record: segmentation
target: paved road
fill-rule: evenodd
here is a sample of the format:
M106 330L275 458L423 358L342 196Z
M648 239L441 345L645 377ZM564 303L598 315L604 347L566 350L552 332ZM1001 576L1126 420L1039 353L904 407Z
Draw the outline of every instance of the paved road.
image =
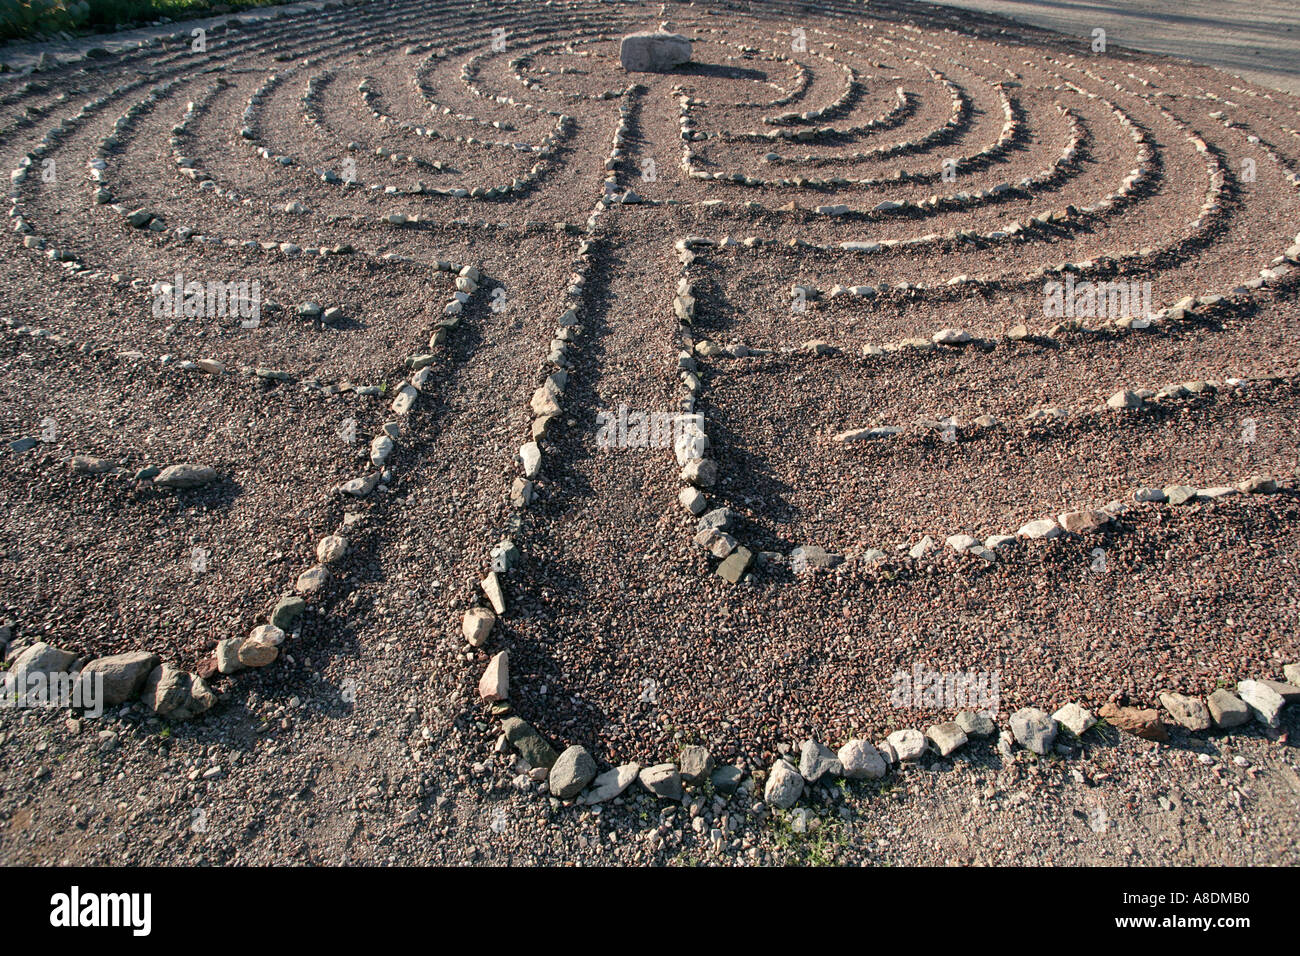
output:
M1105 29L1108 43L1139 50L1176 56L1207 64L1267 86L1300 95L1300 4L1294 0L1131 0L1043 2L1039 0L948 0L945 5L1005 16L1027 24L1091 40L1093 28Z

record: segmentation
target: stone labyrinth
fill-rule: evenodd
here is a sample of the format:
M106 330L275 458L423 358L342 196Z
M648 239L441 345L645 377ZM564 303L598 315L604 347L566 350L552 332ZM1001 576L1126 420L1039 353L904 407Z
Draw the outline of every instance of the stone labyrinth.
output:
M17 647L44 640L84 660L144 649L162 660L145 700L174 717L291 698L339 697L358 647L400 643L421 662L409 690L487 723L478 687L489 661L508 651L508 706L560 748L580 742L605 763L672 761L686 742L753 765L809 734L830 742L953 718L943 700L901 709L890 701L897 671L998 673L997 720L1022 706L1154 704L1162 690L1201 696L1245 677L1276 677L1297 652L1297 258L1300 254L1300 102L1210 70L1012 27L977 15L890 4L447 3L394 0L229 24L7 80L0 95L0 145L13 176L4 287L0 585ZM667 73L624 73L619 38L664 23L693 42L692 62Z

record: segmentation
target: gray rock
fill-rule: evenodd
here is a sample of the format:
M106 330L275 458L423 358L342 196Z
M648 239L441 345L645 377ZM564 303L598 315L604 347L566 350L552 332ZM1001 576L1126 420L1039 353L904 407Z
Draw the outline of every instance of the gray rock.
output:
M190 463L183 463L165 467L154 479L155 485L180 489L187 489L205 485L217 480L218 476L216 470L208 466Z
M219 641L215 654L218 672L224 675L232 674L244 669L244 665L239 661L238 652L244 641L243 637L233 637Z
M841 765L841 773L846 779L880 779L886 774L888 763L884 755L868 741L860 739L852 739L843 745L838 752L837 757Z
M744 774L740 768L730 765L726 765L716 769L712 774L710 779L715 789L720 793L728 795L735 793L739 787Z
M743 546L737 546L718 566L716 570L717 575L732 584L739 582L749 570L753 561L753 553L747 548Z
M639 764L633 762L610 770L594 778L591 788L583 798L583 802L589 804L598 804L613 799L623 793L637 778L641 769Z
M566 749L559 757L551 768L548 780L550 793L559 799L567 800L577 796L595 777L598 769L595 760L586 749L577 744Z
M1197 494L1196 489L1185 485L1168 486L1163 489L1167 502L1172 505L1181 505L1195 500Z
M1057 734L1057 722L1045 712L1036 708L1024 708L1011 715L1010 726L1016 741L1026 748L1040 755L1045 755L1049 752Z
M1257 682L1277 692L1287 704L1292 704L1300 701L1300 688L1295 683L1264 679Z
M47 675L66 672L76 659L75 654L43 642L37 642L19 653L9 670L8 675L25 674L42 674Z
M1208 696L1206 703L1215 727L1222 729L1228 729L1242 725L1248 722L1250 718L1250 711L1246 704L1235 695L1222 688L1218 688Z
M620 46L620 62L624 70L639 72L663 72L690 62L692 51L691 42L683 35L665 32L643 32L623 36Z
M811 739L804 742L801 749L799 768L799 773L807 783L816 784L825 776L840 776L843 770L842 765L834 752L819 742Z
M682 748L680 755L680 772L684 781L691 784L699 784L709 777L714 767L714 761L709 751L701 746L689 745Z
M532 767L550 769L560 757L551 745L529 724L516 716L509 716L502 721L502 729L508 740Z
M294 625L306 608L306 603L303 598L293 595L282 597L277 604L270 618L270 624L286 632L291 631Z
M769 773L764 790L764 798L767 803L779 809L787 809L793 806L802 794L804 789L804 780L792 764L783 759L776 762Z
M186 705L190 700L190 676L168 663L162 663L151 671L146 681L143 696L144 701L153 711L161 716L165 716Z
M96 674L103 674L103 704L113 706L120 704L132 698L139 692L151 672L159 663L158 656L145 652L128 652L91 661L81 672L81 681L93 681Z
M994 722L988 715L975 711L965 710L956 714L955 723L970 737L988 737L997 729Z
M912 761L920 758L925 752L928 746L926 737L918 730L911 728L907 728L891 733L886 740L899 761Z
M946 722L930 726L927 730L926 735L933 744L940 755L946 757L968 742L968 737L959 725L954 722Z
M682 779L673 763L664 763L645 768L639 772L639 779L642 785L650 792L659 798L680 801L683 795L682 784Z

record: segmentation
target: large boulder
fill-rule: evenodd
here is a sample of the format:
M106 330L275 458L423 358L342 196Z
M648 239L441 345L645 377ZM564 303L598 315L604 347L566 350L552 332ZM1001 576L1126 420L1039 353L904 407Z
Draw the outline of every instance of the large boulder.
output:
M683 35L664 32L644 32L627 35L623 38L620 47L620 61L625 71L648 72L663 72L691 61L692 43Z
M140 691L152 670L159 664L158 656L145 652L128 652L91 661L81 672L80 678L83 683L95 681L95 674L102 675L103 704L111 706L118 705L132 698Z

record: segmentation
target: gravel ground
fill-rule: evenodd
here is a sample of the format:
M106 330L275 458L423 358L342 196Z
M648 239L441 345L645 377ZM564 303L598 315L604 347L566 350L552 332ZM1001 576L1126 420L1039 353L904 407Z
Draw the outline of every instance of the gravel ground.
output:
M894 766L883 779L810 782L794 809L764 798L773 765L812 738L833 746L952 720L959 704L896 699L900 673L997 674L990 712L1002 731L1021 707L1158 707L1165 691L1201 697L1245 679L1278 679L1298 658L1296 343L1300 100L1204 68L1122 49L1088 56L1077 41L933 6L853 5L468 4L399 0L317 5L210 23L204 50L168 31L0 83L0 150L15 175L10 254L0 259L0 439L0 596L8 665L39 640L90 660L143 649L211 686L217 704L189 721L159 712L149 694L93 716L62 709L0 713L0 859L8 863L1296 864L1296 708L1236 728L1146 740L1124 732L1122 714L1034 754L995 735ZM744 773L739 790L707 778L665 798L639 785L594 807L560 799L503 735L513 714L557 747L586 747L597 769L711 758ZM619 409L664 419L688 407L701 414L718 480L696 482L756 561L734 585L696 538L672 446L609 447L598 424ZM162 283L258 282L260 318L159 313ZM1051 315L1046 282L1146 282L1149 308L1135 315ZM623 73L617 38L666 21L694 38L694 62L669 73ZM1106 506L1104 525L960 555L945 538L1013 533L1034 520ZM227 672L223 650L280 613L296 591L304 600L269 665ZM1181 505L1133 500L1138 489L1230 487L1267 475L1277 493L1195 497ZM480 581L494 569L505 595L487 640L466 643L464 615L491 602ZM508 650L509 703L484 702L480 676ZM155 469L188 461L214 470L200 487L169 488ZM884 426L901 432L858 443L841 433Z

